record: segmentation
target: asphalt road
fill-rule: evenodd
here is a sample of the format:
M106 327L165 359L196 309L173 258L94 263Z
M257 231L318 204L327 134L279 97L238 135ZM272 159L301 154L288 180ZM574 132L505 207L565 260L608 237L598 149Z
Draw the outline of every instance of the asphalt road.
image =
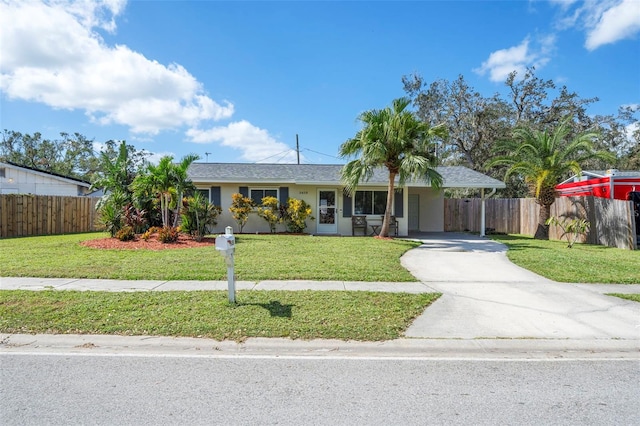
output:
M640 363L636 360L467 359L353 358L252 356L236 357L110 354L89 355L68 353L52 354L23 354L1 353L0 358L0 424L7 425L173 425L225 424L332 425L377 424L383 425L442 424L530 424L621 425L640 424L640 412L637 404L640 399Z

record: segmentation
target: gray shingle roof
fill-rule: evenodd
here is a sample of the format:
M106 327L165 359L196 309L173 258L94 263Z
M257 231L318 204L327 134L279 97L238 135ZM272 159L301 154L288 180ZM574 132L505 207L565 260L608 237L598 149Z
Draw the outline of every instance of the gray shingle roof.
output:
M286 183L295 184L325 184L340 185L340 171L344 165L288 164L210 163L192 163L188 170L188 174L191 180L196 183L240 183L253 184L258 183L265 184L269 183L278 184ZM461 166L447 167L437 167L438 172L444 177L444 187L453 188L504 188L506 184L483 174ZM381 168L376 170L373 177L361 185L386 185L388 181L388 175L385 169ZM418 186L429 185L419 181L410 183L406 186Z

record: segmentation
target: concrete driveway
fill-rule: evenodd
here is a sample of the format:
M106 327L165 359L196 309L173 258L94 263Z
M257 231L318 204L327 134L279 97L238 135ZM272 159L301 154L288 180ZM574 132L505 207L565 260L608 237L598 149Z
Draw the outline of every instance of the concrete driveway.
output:
M625 300L603 294L609 287L611 292L640 292L640 285L610 286L570 284L554 282L515 265L506 258L506 246L491 240L468 234L434 233L417 236L424 245L406 253L400 261L417 278L435 291L443 293L442 297L426 310L407 331L406 337L435 338L530 338L553 339L627 339L640 340L640 303Z

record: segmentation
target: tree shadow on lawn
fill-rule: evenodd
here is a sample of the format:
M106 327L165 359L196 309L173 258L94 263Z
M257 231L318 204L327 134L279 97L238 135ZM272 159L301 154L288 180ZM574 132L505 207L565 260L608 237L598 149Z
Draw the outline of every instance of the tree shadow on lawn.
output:
M249 303L237 302L238 306L257 306L261 307L265 309L269 312L272 317L291 318L292 316L292 308L296 305L287 304L283 305L278 301L271 301L268 303Z

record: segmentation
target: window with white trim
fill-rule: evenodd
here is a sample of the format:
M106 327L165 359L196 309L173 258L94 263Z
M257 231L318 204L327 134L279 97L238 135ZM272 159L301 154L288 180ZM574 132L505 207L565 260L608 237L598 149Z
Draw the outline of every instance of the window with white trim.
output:
M204 189L198 188L197 190L204 199L209 200L210 200L210 190L208 189Z
M385 212L387 200L387 191L356 191L354 198L354 213L358 215L383 215Z
M6 168L2 167L0 167L0 178L5 178L6 176Z
M251 188L249 193L251 198L257 206L258 205L262 204L262 199L269 196L273 197L278 198L278 189L274 188Z

